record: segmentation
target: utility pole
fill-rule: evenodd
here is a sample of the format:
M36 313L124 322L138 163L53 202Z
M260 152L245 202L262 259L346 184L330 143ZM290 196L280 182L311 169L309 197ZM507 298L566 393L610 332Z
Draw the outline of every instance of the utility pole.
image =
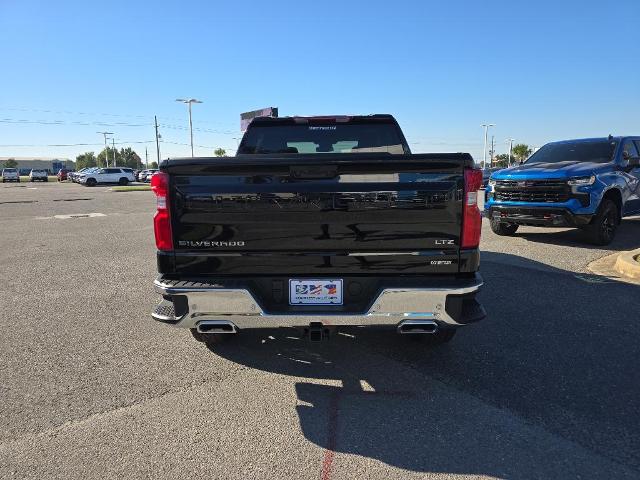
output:
M483 159L483 169L486 169L486 155L488 135L488 128L491 127L495 126L495 124L483 124L480 126L484 128L484 138Z
M159 167L160 161L160 153L159 140L160 136L158 132L158 129L157 116L154 116L155 124L155 133L156 141L157 157L157 161ZM148 169L148 165L147 163L147 167Z
M148 169L148 150L146 145L145 147L145 159L146 169Z
M113 165L111 166L117 166L116 163L116 157L115 144L115 140L116 139L112 138L113 157Z
M495 151L495 148L494 135L492 135L491 142L490 161L490 166L492 169L493 165Z
M113 135L113 133L112 132L108 132L104 131L106 132L98 132L96 133L101 134L104 136L105 150L105 167L108 167L108 152L107 135Z
M195 103L203 103L203 102L193 98L189 99L176 99L177 102L181 102L187 104L188 106L189 123L190 137L191 153L191 157L194 157L193 140L192 117L192 104Z
M516 139L510 138L505 141L509 142L508 164L507 167L510 167L511 165L512 152L513 142Z

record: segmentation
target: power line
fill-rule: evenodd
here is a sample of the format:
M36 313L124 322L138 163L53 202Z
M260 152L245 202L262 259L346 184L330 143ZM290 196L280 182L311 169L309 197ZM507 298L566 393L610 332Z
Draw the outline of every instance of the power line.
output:
M193 128L194 131L198 131L203 132L220 134L227 135L236 135L237 132L226 130L209 129L203 128ZM189 128L184 126L176 125L162 124L157 125L164 128L179 130L189 130Z
M21 119L6 118L0 119L0 123L21 124L31 124L54 125L73 125L96 126L109 126L120 127L124 126L129 127L143 127L152 126L152 124L135 124L123 122L114 122L110 123L104 122L86 122L76 121L54 120L35 120Z
M65 111L45 109L18 108L18 107L0 107L0 110L13 111L29 112L48 113L65 114L74 115L91 115L114 116L119 117L142 118L148 118L148 116L123 114L103 113L76 112L70 111Z
M55 125L68 125L91 126L118 127L152 127L155 125L151 123L145 124L136 124L124 122L87 122L77 121L55 120L37 120L21 119L6 118L0 119L0 123L19 124ZM238 132L227 130L223 130L200 128L193 128L194 131L224 135L234 135ZM188 130L188 127L166 124L158 124L159 127L177 130Z
M17 147L62 147L85 146L103 146L103 143L74 143L72 144L4 144L0 145L0 148ZM148 141L119 141L115 143L119 145L132 144L143 144L154 143L153 139Z
M0 110L5 111L30 112L43 113L50 113L68 115L80 115L101 116L105 116L129 118L146 119L150 118L150 115L142 115L122 114L98 112L78 112L61 110L43 109L24 108L14 107L4 107L0 106ZM205 123L223 125L233 125L232 122L205 120L199 120L200 123ZM161 116L160 119L176 121L182 121L182 118Z

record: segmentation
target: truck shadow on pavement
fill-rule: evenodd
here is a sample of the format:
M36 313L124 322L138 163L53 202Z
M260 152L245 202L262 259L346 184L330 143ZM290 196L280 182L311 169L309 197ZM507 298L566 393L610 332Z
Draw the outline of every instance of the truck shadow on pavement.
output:
M324 449L323 475L333 469L348 470L350 461L337 455L350 454L380 461L387 465L411 471L490 475L505 478L637 478L640 471L640 376L637 361L640 356L640 323L638 319L640 291L638 287L602 278L602 283L585 282L571 273L512 255L483 252L484 289L480 296L489 316L481 323L462 329L450 344L435 348L383 329L345 328L324 343L309 343L290 329L256 330L210 348L216 355L251 368L294 377L300 428L306 439ZM372 469L384 471L385 465L364 462Z
M585 233L579 229L564 229L556 231L540 228L533 232L525 232L519 231L514 234L514 237L520 237L532 242L562 246L575 246L588 249L597 249L619 251L631 250L639 247L640 240L640 217L632 217L623 219L617 230L615 238L611 244L606 246L600 246L589 244Z

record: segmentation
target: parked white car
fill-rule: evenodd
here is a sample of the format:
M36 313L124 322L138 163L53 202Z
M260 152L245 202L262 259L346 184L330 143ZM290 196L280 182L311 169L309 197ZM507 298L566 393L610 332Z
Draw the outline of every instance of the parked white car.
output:
M2 171L2 182L4 183L8 181L14 181L19 183L20 179L19 172L17 168L4 168Z
M159 170L157 169L147 169L149 170L145 170L139 174L139 181L142 182L150 182L151 180L151 176Z
M98 184L104 184L113 183L121 185L126 185L130 182L136 181L131 170L132 169L126 169L114 167L110 167L108 168L101 168L88 172L83 173L77 177L79 182L87 186L94 186Z
M47 170L39 169L32 169L29 174L29 178L30 182L39 181L49 182L48 181L48 174Z

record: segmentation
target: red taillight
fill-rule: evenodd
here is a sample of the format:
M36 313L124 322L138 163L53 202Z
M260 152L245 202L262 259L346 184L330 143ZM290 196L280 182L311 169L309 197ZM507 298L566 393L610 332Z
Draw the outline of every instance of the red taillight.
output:
M482 222L481 213L478 206L478 191L481 187L482 183L482 171L478 169L464 169L464 199L462 223L462 233L461 248L477 248L480 241Z
M173 242L171 226L170 209L168 198L169 186L169 176L167 173L158 171L151 178L151 190L155 193L157 200L157 211L154 217L154 230L157 249L163 251L169 251L173 250Z

